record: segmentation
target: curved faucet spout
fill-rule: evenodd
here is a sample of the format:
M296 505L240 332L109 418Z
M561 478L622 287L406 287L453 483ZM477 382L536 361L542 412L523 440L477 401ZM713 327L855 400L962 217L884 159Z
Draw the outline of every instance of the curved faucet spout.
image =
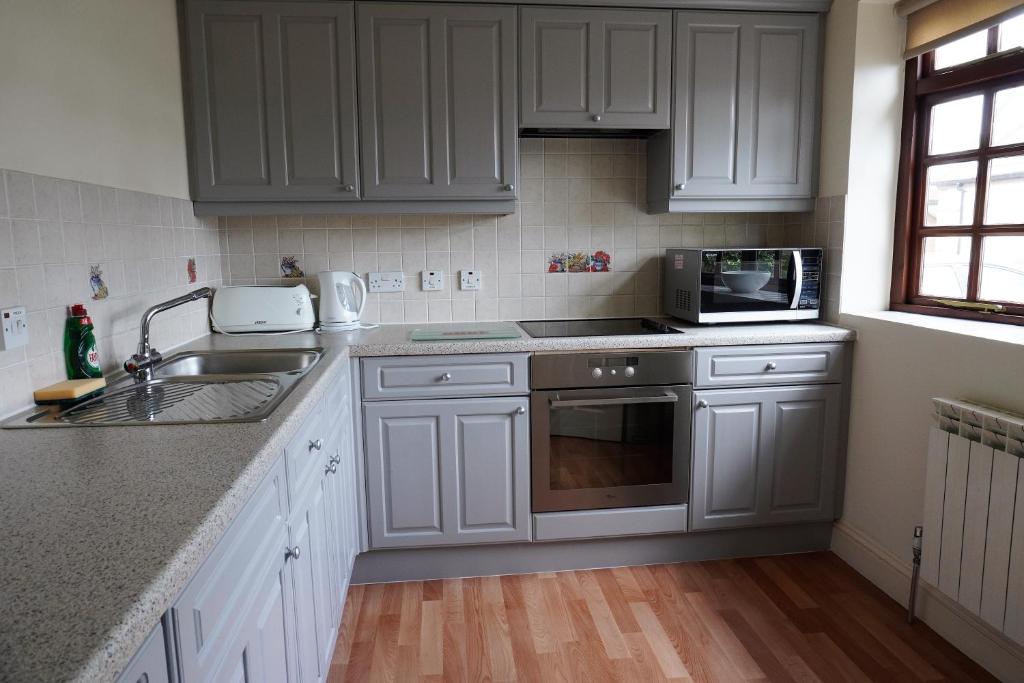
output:
M124 362L124 368L130 374L134 375L137 382L152 380L152 367L162 359L161 354L150 346L150 326L153 319L158 313L204 298L211 298L214 291L208 287L202 287L179 297L160 303L156 304L145 311L140 322L140 337L137 353Z

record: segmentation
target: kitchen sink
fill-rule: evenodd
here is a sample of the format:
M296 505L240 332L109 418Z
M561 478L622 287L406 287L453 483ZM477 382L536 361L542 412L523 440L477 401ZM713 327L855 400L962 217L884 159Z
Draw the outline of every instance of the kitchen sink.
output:
M49 406L34 409L4 424L4 428L139 425L203 424L237 422L258 422L266 419L322 357L323 348L237 351L184 352L171 356L154 367L153 379L143 382L124 380L109 386L102 395L71 406Z

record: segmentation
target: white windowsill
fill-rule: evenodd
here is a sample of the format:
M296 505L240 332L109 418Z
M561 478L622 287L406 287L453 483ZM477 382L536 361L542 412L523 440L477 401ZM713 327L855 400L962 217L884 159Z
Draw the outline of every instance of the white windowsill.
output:
M841 313L839 324L856 329L856 319L874 320L937 331L968 337L1017 345L1024 346L1024 326L936 316L894 311L862 311L854 313Z

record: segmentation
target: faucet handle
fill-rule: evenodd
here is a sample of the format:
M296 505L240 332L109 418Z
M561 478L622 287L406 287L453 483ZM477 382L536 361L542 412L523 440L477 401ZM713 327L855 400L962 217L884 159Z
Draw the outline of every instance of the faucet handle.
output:
M155 349L150 349L147 355L136 353L124 362L123 366L126 372L138 377L147 370L163 360L162 355Z

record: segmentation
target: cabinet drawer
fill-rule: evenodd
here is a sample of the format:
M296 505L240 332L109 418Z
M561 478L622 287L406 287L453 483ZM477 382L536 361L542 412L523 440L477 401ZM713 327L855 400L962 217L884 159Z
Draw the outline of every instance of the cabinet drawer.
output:
M473 355L409 357L394 357L363 359L362 364L363 396L365 400L384 399L453 397L524 394L528 392L528 354L479 354Z
M845 351L843 343L806 344L730 347L697 349L695 386L700 388L713 387L821 383L840 382L843 374Z
M324 418L324 402L320 401L312 410L299 430L286 447L284 460L287 474L289 510L295 513L298 500L302 493L308 490L316 478L323 475L323 470L329 459L329 447Z
M269 566L282 563L284 550L288 540L285 518L285 476L280 459L247 503L171 609L181 667L181 679L185 681L215 680L213 675L241 626L241 620L257 596L257 589Z

